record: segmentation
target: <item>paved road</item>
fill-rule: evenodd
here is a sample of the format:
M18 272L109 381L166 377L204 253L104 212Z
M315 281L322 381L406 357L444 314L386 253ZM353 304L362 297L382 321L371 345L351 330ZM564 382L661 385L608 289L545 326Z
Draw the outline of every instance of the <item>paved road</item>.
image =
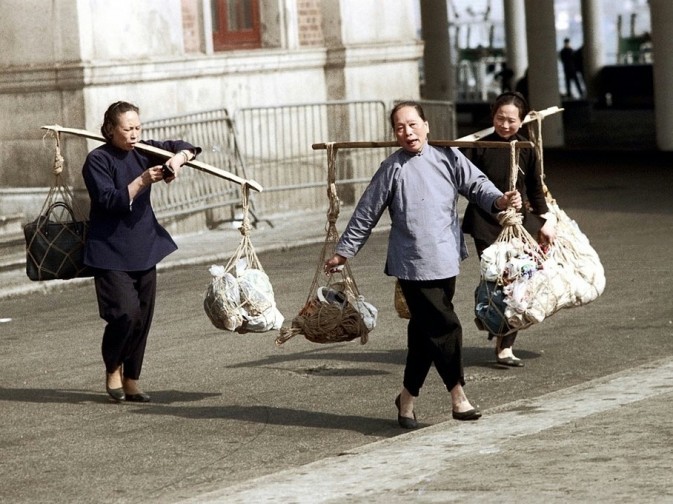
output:
M82 281L0 300L0 319L0 350L0 500L8 502L362 502L452 502L468 498L481 502L514 502L544 498L550 502L671 501L669 445L673 439L672 407L673 303L670 296L670 251L673 247L672 174L670 158L664 155L557 153L546 158L549 187L561 205L591 239L605 266L608 285L601 299L585 307L564 311L522 334L517 353L527 361L524 369L498 369L493 362L492 349L471 323L472 293L477 277L476 260L465 261L456 303L466 330L464 345L468 395L486 412L481 421L467 425L450 420L450 404L435 373L431 374L416 409L424 429L405 435L397 428L393 399L399 389L404 360L405 325L392 310L392 282L382 275L386 231L374 235L352 266L361 292L380 309L379 322L368 344L315 345L298 336L279 348L272 344L276 334L232 335L213 328L201 308L212 251L237 244L237 233L224 231L191 238L182 244L181 268L163 268L154 328L150 340L142 383L154 399L149 405L113 405L106 402L99 351L101 327L91 285ZM285 248L288 242L301 243L301 224L317 220L308 214L303 220L258 231L252 242L262 244L260 258L273 282L280 309L290 320L305 300L315 267L319 244ZM203 264L195 258L197 249L210 255ZM321 225L308 241L324 234Z

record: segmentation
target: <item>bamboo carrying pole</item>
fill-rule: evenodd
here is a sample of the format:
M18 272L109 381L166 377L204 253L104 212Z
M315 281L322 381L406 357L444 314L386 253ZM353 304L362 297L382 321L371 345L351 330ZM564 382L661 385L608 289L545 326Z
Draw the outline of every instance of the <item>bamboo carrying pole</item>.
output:
M428 140L429 145L448 147L467 148L479 147L498 148L510 148L509 143L501 142L486 142L484 141L476 142L481 138L490 134L494 131L494 127L490 127L454 140ZM359 142L340 142L334 143L335 147L340 148L380 148L399 147L398 143L394 141L361 141ZM557 106L553 106L539 111L531 111L523 120L522 125L532 122L563 111L564 109ZM534 148L533 142L527 141L516 142L517 148ZM317 143L312 145L313 150L326 149L327 143Z
M259 183L253 180L247 180L232 173L199 161L193 160L184 164L201 171L241 185L246 185L258 192L262 192L263 188ZM45 125L40 128L56 132L67 133L103 142L107 141L102 136L85 130L72 128L63 127L59 125ZM145 144L141 143L137 143L134 148L167 158L173 157L175 153Z
M537 120L538 116L543 119L546 117L563 111L564 109L557 106L553 106L539 111L532 111L523 119L522 125ZM475 141L494 132L494 127L490 127L457 139L457 141Z
M497 142L449 140L430 140L428 143L435 146L465 148L479 148L483 147L498 148L510 148L509 143L503 142ZM374 148L399 147L398 143L394 141L385 142L367 141L362 141L358 142L336 142L332 144L337 148ZM533 143L529 141L516 142L517 148L534 148ZM313 150L326 149L328 144L326 143L317 143L312 145Z

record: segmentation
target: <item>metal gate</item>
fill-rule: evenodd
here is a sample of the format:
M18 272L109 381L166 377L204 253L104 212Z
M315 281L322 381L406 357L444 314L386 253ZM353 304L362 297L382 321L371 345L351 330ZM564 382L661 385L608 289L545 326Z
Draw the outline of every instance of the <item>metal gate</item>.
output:
M386 104L381 101L337 101L329 102L268 107L241 108L234 115L242 155L245 160L249 175L264 186L264 193L256 196L257 209L264 214L326 207L326 194L327 167L325 150L312 150L312 145L318 143L354 140L370 140L375 141L390 140L390 130L386 121ZM347 204L354 202L380 163L382 156L380 151L344 153L339 158L337 172L339 198Z

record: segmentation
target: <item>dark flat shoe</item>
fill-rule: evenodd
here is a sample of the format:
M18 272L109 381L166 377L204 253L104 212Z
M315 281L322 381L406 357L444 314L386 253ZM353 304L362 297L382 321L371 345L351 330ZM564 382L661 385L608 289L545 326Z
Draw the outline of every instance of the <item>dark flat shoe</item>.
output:
M120 402L128 398L129 397L125 395L123 388L118 388L112 389L106 386L106 391L110 397L110 398L116 402Z
M497 357L496 362L501 365L512 367L524 367L524 362L519 359L511 358L513 357L501 358Z
M452 415L453 419L463 421L478 420L482 416L481 412L477 409L474 408L464 412L460 412L452 411Z
M126 394L125 397L126 401L135 402L150 402L151 399L149 395L145 393L141 392L140 392L136 394Z
M400 395L398 395L395 400L395 404L398 410L398 423L402 428L409 429L414 429L418 428L418 424L415 413L414 414L413 418L402 416L400 413L401 408L400 403Z

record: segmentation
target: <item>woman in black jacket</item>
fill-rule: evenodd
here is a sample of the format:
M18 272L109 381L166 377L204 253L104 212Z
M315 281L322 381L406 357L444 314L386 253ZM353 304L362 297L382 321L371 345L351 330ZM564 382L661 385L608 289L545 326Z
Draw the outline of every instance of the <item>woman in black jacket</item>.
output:
M552 242L555 236L555 219L546 217L548 210L543 190L544 186L535 148L519 149L517 182L516 187L523 199L523 226L541 243ZM479 140L510 142L514 140L524 141L529 140L518 132L529 109L526 99L519 92L506 92L497 97L491 109L494 132ZM502 191L509 191L510 171L510 149L486 148L468 148L463 153ZM502 229L495 214L489 213L471 203L466 208L462 228L464 233L472 235L478 255L481 259L482 252L496 241ZM523 366L523 362L513 354L512 348L517 335L517 332L504 336L488 333L489 340L496 338L495 352L497 362L503 365L517 367Z
M160 181L172 182L185 163L193 159L202 150L182 140L154 141L141 141L141 125L138 106L121 101L112 104L106 112L101 130L106 142L89 153L84 164L82 173L91 200L90 223L86 243L84 263L93 269L100 316L107 322L103 334L102 353L106 371L106 391L114 401L149 402L151 397L140 390L137 384L142 367L146 343L152 320L156 293L156 264L178 248L169 234L157 221L151 203L151 186ZM172 152L173 156L166 160L135 148L140 142Z

